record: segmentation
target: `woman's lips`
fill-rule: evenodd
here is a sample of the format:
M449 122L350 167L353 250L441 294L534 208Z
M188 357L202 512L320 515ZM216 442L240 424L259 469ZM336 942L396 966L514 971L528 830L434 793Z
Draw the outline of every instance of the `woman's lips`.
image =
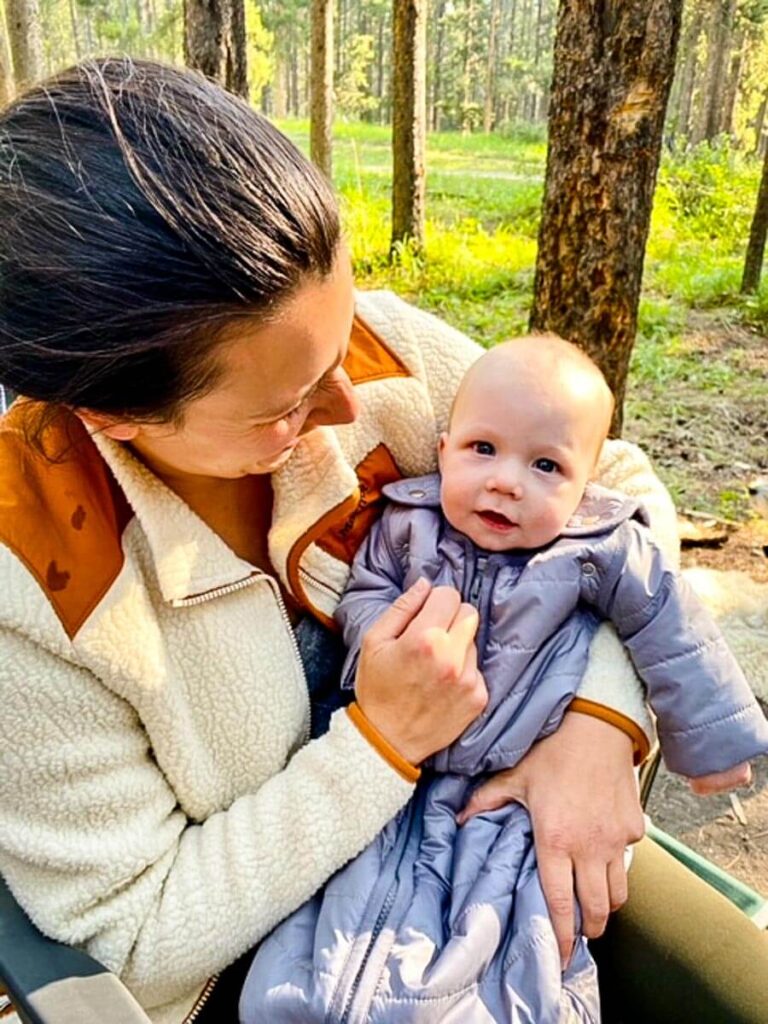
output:
M518 525L502 514L497 512L488 510L489 511L482 511L477 513L486 526L499 532L507 532Z

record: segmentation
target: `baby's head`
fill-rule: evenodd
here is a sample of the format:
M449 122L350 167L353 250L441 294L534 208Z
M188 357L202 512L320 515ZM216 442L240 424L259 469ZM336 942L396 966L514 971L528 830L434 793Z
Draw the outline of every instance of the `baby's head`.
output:
M577 507L596 464L611 421L615 401L600 370L582 350L554 335L536 335L505 342L483 355L465 374L454 401L447 432L440 437L441 503L448 521L477 545L491 551L538 548L556 539Z

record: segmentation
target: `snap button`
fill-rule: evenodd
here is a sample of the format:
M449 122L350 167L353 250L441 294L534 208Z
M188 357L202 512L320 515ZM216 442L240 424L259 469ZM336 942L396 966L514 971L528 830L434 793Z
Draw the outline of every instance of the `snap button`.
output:
M426 492L421 489L416 488L409 490L409 495L417 499L421 499L426 496Z
M594 577L597 572L596 566L590 562L585 562L582 566L582 572L584 576L589 577Z

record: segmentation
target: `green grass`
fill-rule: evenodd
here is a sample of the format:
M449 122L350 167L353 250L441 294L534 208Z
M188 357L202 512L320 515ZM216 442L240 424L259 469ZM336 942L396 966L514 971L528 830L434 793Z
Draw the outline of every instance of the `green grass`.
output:
M431 134L428 139L427 259L421 264L405 253L398 265L390 268L387 257L390 231L391 137L388 127L357 123L338 123L334 139L334 183L341 197L345 225L361 287L388 287L445 316L487 345L525 326L529 306L547 145L542 133L524 131L510 136L449 133ZM768 331L768 271L759 295L746 301L739 294L743 255L759 178L759 164L725 148L714 149L704 146L689 154L665 154L660 172L647 251L638 345L632 373L644 373L643 366L675 354L673 341L685 324L685 310L730 307L736 315ZM280 125L305 151L308 146L308 122L291 120ZM659 337L665 337L672 347L661 351Z
M738 474L728 469L733 461L765 466L764 410L768 404L768 382L756 351L761 339L743 330L743 324L768 335L768 266L760 293L746 300L739 293L743 256L759 179L760 166L727 149L702 148L686 155L665 153L660 171L647 250L637 338L631 364L625 418L628 434L649 449L676 503L735 517L747 515L746 491ZM388 127L340 123L335 126L334 178L360 287L388 288L438 314L486 346L527 329L546 155L544 134L525 130L503 136L436 134L428 136L426 257L418 260L406 249L391 266L388 257L390 231L391 141ZM303 149L308 149L308 123L293 121L281 126Z

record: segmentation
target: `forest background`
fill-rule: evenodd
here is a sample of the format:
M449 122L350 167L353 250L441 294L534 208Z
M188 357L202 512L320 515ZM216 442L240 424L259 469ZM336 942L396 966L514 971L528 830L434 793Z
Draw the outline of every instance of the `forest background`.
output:
M686 560L722 568L741 568L760 581L768 581L768 521L749 493L768 484L768 273L756 289L741 291L744 260L768 146L768 0L686 0L666 118L624 414L623 435L647 449L681 511L720 546L695 548ZM423 249L392 243L393 0L326 0L333 23L333 172L360 287L389 287L488 345L528 329L544 183L557 8L556 0L420 0L426 17L426 217ZM14 94L13 51L16 86L63 68L86 56L124 52L183 64L191 1L141 0L0 0L0 106ZM245 56L236 88L306 151L310 150L311 0L244 0L244 21L236 27ZM768 894L768 771L760 770L754 791L737 814L725 796L707 805L688 799L675 780L663 779L653 801L658 822ZM233 11L232 0L217 0L222 11Z

